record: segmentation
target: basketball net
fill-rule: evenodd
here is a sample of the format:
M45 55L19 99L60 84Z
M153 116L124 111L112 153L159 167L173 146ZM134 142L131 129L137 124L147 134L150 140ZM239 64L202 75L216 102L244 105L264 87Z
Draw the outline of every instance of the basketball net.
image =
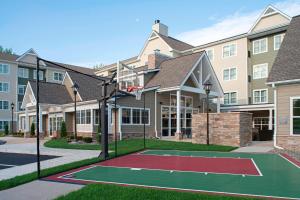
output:
M127 88L127 92L133 93L136 97L136 100L141 100L142 90L143 92L143 87L139 86L130 86L128 87Z

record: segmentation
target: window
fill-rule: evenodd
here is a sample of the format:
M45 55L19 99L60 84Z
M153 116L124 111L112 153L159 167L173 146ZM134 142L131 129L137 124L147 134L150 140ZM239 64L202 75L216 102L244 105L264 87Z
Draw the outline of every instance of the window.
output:
M253 120L253 126L259 130L268 130L269 126L269 118L267 117L254 117Z
M29 70L26 68L18 68L18 77L23 78L29 78Z
M266 63L262 64L256 65L253 66L253 79L256 79L267 78L268 74L268 64Z
M5 130L5 126L8 126L9 124L9 122L7 121L0 121L0 130L3 131Z
M20 95L24 95L25 94L26 86L27 85L18 85L18 94Z
M54 72L53 75L53 80L58 81L63 81L63 73L58 72Z
M254 99L254 103L267 103L267 89L262 89L260 90L254 90L253 93Z
M39 71L39 80L43 80L44 79L43 76L44 75L43 71ZM33 75L33 79L36 79L37 73L36 69L35 71L34 69Z
M281 35L275 35L274 38L274 50L278 50L280 47L284 37L284 34L279 34Z
M0 110L8 110L9 108L9 102L4 100L0 100Z
M230 93L225 93L224 96L224 103L225 105L236 104L237 102L237 92L228 92Z
M143 123L148 124L149 124L149 110L144 110L146 111L142 110L141 109L142 113L142 124L145 124Z
M24 110L20 107L22 106L22 101L19 101L18 104L18 111Z
M9 92L9 83L4 82L0 82L0 92Z
M86 124L91 124L91 110L86 110Z
M122 108L122 123L124 124L139 125L143 125L144 121L145 123L145 124L149 125L149 119L150 121L149 115L150 117L150 111L149 109L145 109L145 113L143 108Z
M97 125L99 124L99 109L95 110L94 111L94 124Z
M223 46L223 58L234 56L236 55L236 44L231 44Z
M291 134L294 135L300 135L300 97L296 97L298 98L291 98L291 107L292 105L291 114Z
M9 70L10 66L8 64L4 64L0 63L0 74L9 74Z
M183 96L182 94L181 99L181 106L184 107L193 107L193 98L190 96ZM174 94L171 94L170 99L170 105L172 106L176 106L177 98L178 97Z
M253 54L258 54L263 53L268 51L267 38L262 38L264 39L261 39L253 41Z
M76 114L76 118L77 124L91 124L91 110L79 110L81 111L77 111Z
M133 109L132 112L132 123L135 124L140 124L141 114L140 109Z
M210 50L206 50L207 55L210 61L213 61L214 55L213 49L208 49Z
M131 122L131 109L125 108L123 108L122 111L122 123L125 124L130 124Z
M229 69L224 69L223 74L223 80L227 81L228 80L236 80L237 78L236 68L227 68Z

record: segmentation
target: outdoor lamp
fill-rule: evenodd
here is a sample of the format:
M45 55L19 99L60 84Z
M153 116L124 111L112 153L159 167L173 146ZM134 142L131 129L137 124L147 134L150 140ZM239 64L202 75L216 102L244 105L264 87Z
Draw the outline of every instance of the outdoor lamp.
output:
M209 80L207 81L203 84L203 86L207 96L206 101L207 106L206 106L207 122L207 145L209 145L209 94L212 87L212 85Z
M212 83L211 85L210 81L208 81L203 84L205 92L207 93L205 94L209 94L212 87Z
M72 87L74 95L74 114L75 112L74 117L75 121L74 134L74 138L76 142L77 140L77 114L76 101L76 97L79 87L77 83L74 83L74 85Z

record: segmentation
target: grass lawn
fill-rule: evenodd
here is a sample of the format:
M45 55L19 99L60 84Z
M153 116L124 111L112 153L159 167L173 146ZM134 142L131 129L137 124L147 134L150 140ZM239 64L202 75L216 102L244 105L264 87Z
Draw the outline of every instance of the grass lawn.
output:
M149 149L173 150L198 151L220 151L227 152L236 149L236 147L216 145L209 145L209 146L201 144L194 144L187 142L181 142L169 141L154 139L146 139L146 148ZM69 144L66 139L56 139L48 141L44 144L46 147L55 148L73 149L90 150L100 150L100 145L92 144ZM132 139L130 140L123 140L118 142L117 147L118 154L122 154L142 150L144 147L143 139ZM114 151L115 147L113 142L109 146L110 151Z
M147 200L171 200L169 199L176 200L213 200L217 199L232 200L244 200L252 198L241 197L219 196L210 195L198 193L184 192L173 191L144 188L136 187L127 187L108 184L91 184L93 185L88 185L78 191L72 192L64 196L58 198L55 200L86 200L84 199L95 200L128 200L138 199Z

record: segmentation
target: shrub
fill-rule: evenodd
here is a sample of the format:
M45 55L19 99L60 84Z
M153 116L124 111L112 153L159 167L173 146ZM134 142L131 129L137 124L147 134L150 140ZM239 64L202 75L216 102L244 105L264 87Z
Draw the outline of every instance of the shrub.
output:
M35 134L35 124L33 122L31 125L30 135L33 137Z
M5 126L5 135L8 135L9 133L9 128L7 123Z
M84 139L83 138L82 136L77 136L77 140L79 141Z
M90 137L84 137L83 140L85 143L92 143L93 139Z
M61 134L62 139L63 138L67 137L67 134L66 125L65 121L62 121L61 126L61 131L60 129Z

